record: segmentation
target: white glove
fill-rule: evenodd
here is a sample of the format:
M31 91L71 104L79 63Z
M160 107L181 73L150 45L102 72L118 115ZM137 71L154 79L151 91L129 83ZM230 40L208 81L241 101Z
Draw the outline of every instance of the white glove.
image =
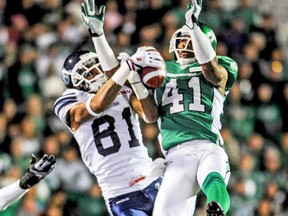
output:
M150 177L156 177L163 176L167 166L166 161L162 158L158 158L154 160L148 169L143 171L142 174L142 175Z
M142 82L141 81L141 79L139 75L136 71L132 70L129 75L127 79L128 80L130 84L134 84ZM130 59L130 55L128 53L122 52L118 55L117 59L121 61L121 64L129 60Z
M149 93L145 86L143 85L142 81L138 72L134 70L131 70L130 73L127 78L128 82L130 83L133 90L136 96L139 100L144 99L148 97ZM128 64L129 66L129 63L128 63L130 58L129 54L125 53L126 52L121 52L117 58L117 59L121 61L121 64L127 62Z
M121 54L120 52L117 58L117 59L121 61L121 65L124 61L125 63L128 59L129 61L130 55L129 54L125 52L121 52Z
M97 36L99 36L103 34L104 32L103 28L104 24L104 18L106 7L107 6L101 5L99 10L99 14L96 13L95 3L94 0L86 0L84 1L86 2L81 4L82 14L81 16L85 26L91 31L92 35L94 34Z
M127 62L131 70L135 70L136 71L140 70L145 67L154 67L161 68L165 67L164 64L165 66L164 60L160 53L154 48L150 46L143 46L138 48L135 54L133 54Z
M127 79L129 82L129 83L133 85L133 84L140 83L142 82L139 74L135 71L131 71Z
M198 25L198 18L200 13L202 9L202 0L191 0L191 6L189 3L188 8L188 9L185 14L186 23L186 27L187 25L189 29L193 29L195 24Z
M41 179L45 178L55 167L56 159L55 161L55 156L53 155L48 156L46 153L37 163L34 155L31 155L30 167L28 169L20 180L20 187L23 189L27 189L33 186L38 183Z

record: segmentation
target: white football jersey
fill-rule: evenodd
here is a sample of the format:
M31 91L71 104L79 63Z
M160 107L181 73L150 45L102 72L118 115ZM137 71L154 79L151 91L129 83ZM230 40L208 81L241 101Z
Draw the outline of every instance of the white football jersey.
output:
M91 120L84 122L74 133L70 129L78 143L83 161L89 169L97 178L97 180L102 190L102 193L105 199L111 198L134 191L142 189L149 185L154 180L143 176L141 173L151 165L152 159L148 156L148 152L142 141L142 136L138 119L138 115L133 111L129 103L132 90L124 86L108 109L96 117L92 117ZM67 125L67 115L70 108L77 103L85 102L94 95L73 89L69 89L64 92L62 96L57 99L54 105L54 111L59 118Z

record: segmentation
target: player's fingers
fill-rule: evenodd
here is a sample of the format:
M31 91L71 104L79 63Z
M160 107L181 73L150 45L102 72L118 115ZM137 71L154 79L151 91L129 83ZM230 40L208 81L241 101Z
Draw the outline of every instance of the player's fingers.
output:
M43 161L47 161L48 159L48 155L46 154L44 154L42 158Z
M41 169L41 168L45 163L48 159L48 155L46 154L44 154L42 158L35 164L35 168L37 169Z
M81 5L82 15L83 17L83 14L87 15L88 14L87 7L85 3L82 3Z
M32 154L31 157L30 164L34 164L36 162L36 158L34 154Z
M90 0L90 11L94 13L95 14L96 13L95 10L95 1L94 0Z
M101 5L99 11L99 16L103 18L104 18L105 13L106 9L106 6L105 5Z
M51 161L55 159L55 156L54 155L50 155L48 159L48 161Z
M150 53L146 53L148 54L148 58L150 58L161 61L163 60L163 58L159 52L148 52Z
M55 164L56 163L56 159L54 155L50 155L52 156L49 156L48 160L51 164Z

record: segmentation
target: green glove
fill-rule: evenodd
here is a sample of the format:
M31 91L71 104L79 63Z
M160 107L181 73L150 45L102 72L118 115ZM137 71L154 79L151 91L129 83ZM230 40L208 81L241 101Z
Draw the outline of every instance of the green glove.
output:
M188 4L187 10L185 14L186 23L185 23L188 28L193 29L195 24L198 25L198 18L200 13L202 9L202 0L191 0L191 3Z
M99 14L96 13L95 3L94 0L85 0L85 2L81 4L82 14L82 19L84 23L84 24L92 34L92 36L101 36L104 32L103 28L104 24L104 18L106 7L105 5L101 5L99 10Z

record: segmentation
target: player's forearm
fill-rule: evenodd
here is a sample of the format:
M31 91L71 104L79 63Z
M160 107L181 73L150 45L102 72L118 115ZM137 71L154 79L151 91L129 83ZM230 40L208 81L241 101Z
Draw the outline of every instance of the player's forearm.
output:
M124 63L120 67L110 79L98 90L96 94L92 99L89 105L92 111L93 112L100 113L106 110L111 104L117 96L118 95L120 90L126 81L128 76L130 72L130 68L129 68L128 64Z
M142 116L143 120L147 123L153 123L157 121L158 117L158 110L154 101L152 97L152 96L149 95L147 98L140 100L139 99L142 109Z
M110 79L105 84L97 93L91 101L90 106L93 111L97 113L100 113L106 110L111 104L114 100L118 94L122 86L114 82Z
M23 190L25 189L20 188L19 183L19 181L16 182L1 189L0 190L0 211L4 210L12 203L20 198L26 193L30 190L29 189Z
M212 61L216 56L216 54L209 40L204 33L203 33L198 25L194 25L196 26L194 28L189 30L192 42L195 55L196 58L200 65Z
M110 71L114 68L118 66L118 61L116 58L112 49L108 43L106 39L104 34L103 34L99 36L93 36L92 40L97 54L98 54L99 61L104 71Z
M206 79L213 84L213 85L218 86L222 79L221 74L217 73L218 66L217 62L217 58L216 58L211 61L207 63L201 65L202 67L203 74Z

